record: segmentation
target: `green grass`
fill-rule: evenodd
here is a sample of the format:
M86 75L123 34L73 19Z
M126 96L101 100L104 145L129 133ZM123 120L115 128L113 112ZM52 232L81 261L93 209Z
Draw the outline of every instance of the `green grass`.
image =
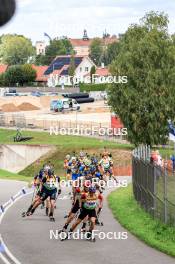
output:
M120 150L130 150L134 147L129 144L120 144L113 142L90 138L73 136L64 136L60 135L56 136L50 136L48 132L25 131L21 131L24 136L30 136L34 138L29 141L24 142L16 143L15 144L46 145L52 145L56 146L56 150L44 156L39 159L39 163L35 162L29 166L19 173L21 175L25 175L30 178L34 176L41 169L42 165L50 161L54 164L56 174L61 177L65 177L65 173L63 167L63 162L67 153L73 153L74 151L79 152L82 148L86 151L94 153L102 153L105 145L110 151L115 153ZM0 144L14 144L13 138L17 132L13 130L0 129Z
M0 178L3 179L12 180L16 180L30 182L32 179L33 178L22 175L14 173L13 173L0 169Z
M128 149L129 150L134 148L131 144L121 144L104 140L102 140L91 138L76 136L64 136L60 135L56 136L54 135L50 135L49 132L24 131L22 131L22 135L27 136L33 137L33 139L25 142L15 143L18 144L28 144L33 145L38 144L45 145L43 144L50 145L57 145L61 146L65 148L74 148L75 150L78 148L86 148L91 147L98 148L104 146L112 148L124 149ZM0 129L0 144L10 144L14 143L13 140L14 135L15 137L16 132L15 130Z
M162 157L162 158L166 159L170 159L170 155L171 157L173 153L174 155L175 153L174 147L170 147L168 148L158 148L159 151Z
M109 205L112 210L114 217L119 221L121 225L127 229L133 234L150 246L159 250L171 256L175 257L175 228L164 224L157 220L155 220L140 207L135 200L132 193L132 189L131 185L126 188L122 188L116 191L111 193L108 197L108 201Z

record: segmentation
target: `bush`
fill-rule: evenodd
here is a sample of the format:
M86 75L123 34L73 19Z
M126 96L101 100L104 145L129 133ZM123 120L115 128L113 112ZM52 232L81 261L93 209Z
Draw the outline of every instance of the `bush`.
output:
M5 73L1 73L3 74L0 74L0 87L5 87L6 86Z
M81 83L80 86L80 92L84 92L99 91L104 91L108 89L108 84L89 84Z
M6 83L9 86L16 86L17 84L22 86L25 84L30 83L34 81L35 81L36 77L36 72L29 63L24 65L20 65L10 66L4 75L4 76L1 77L2 81L2 83ZM4 82L3 80L4 78Z

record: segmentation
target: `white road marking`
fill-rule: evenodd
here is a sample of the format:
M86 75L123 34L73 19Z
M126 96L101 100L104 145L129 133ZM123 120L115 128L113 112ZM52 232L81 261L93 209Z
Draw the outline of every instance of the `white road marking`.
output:
M0 257L3 261L5 264L12 264L2 255L4 254L0 253Z
M0 224L1 224L4 217L6 213L17 201L26 196L33 193L33 191L31 191L25 194L22 193L22 189L21 191L17 193L14 197L19 197L14 200L14 202L11 198L6 204L5 202L5 205L9 205L5 208L5 211L1 213L0 218ZM9 250L3 241L1 234L0 235L0 241L1 241L6 253L15 264L21 264ZM6 264L12 264L7 260L8 259L4 257L2 253L0 253L0 257L3 261ZM21 196L20 194L21 192Z

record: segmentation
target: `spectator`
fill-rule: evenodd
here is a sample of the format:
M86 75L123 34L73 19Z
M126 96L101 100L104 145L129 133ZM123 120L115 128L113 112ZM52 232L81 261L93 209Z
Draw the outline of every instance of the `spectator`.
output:
M171 157L172 165L173 174L175 171L175 156L174 153Z

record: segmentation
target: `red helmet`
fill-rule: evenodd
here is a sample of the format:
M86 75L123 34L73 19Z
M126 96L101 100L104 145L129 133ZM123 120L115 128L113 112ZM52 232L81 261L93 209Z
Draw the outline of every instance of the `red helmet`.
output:
M76 187L75 190L76 193L80 193L81 191L79 187Z

